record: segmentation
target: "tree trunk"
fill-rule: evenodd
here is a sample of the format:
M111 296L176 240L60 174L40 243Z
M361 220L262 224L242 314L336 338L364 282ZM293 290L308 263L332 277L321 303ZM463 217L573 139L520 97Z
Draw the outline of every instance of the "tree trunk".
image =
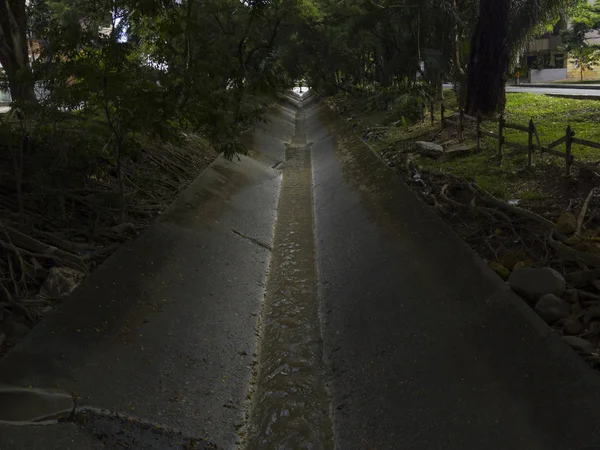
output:
M459 108L465 109L466 101L466 83L467 75L462 61L460 43L460 38L459 33L458 24L455 20L454 27L454 43L455 61L454 74L457 90L456 88ZM456 0L454 0L453 5L456 12L458 15L458 10Z
M480 10L478 23L472 37L470 58L468 70L466 109L469 115L487 115L503 111L506 99L505 92L505 75L508 71L509 61L509 52L507 41L509 10L509 0L479 0Z
M25 0L0 0L0 63L7 76L11 94L13 101L37 102L34 90L34 85L31 72L27 42L27 28L25 4Z

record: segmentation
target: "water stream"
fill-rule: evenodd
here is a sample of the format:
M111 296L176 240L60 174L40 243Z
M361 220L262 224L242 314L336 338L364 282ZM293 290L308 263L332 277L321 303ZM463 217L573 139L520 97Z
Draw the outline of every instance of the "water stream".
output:
M311 160L310 145L306 141L304 111L299 109L296 116L295 134L290 144L286 145L286 157L274 239L274 245L263 313L263 324L259 355L259 365L257 383L252 405L246 446L247 450L284 449L323 449L332 448L329 402L324 382L315 255Z

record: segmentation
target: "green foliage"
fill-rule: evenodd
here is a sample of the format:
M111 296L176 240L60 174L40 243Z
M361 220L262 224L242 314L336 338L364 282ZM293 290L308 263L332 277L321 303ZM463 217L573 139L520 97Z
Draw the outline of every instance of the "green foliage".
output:
M600 130L597 126L600 116L600 103L596 100L586 100L559 98L536 94L527 94L507 94L506 118L508 122L525 126L532 117L543 145L547 145L565 135L566 127L570 125L578 138L600 143ZM539 194L529 181L527 174L522 172L526 162L526 154L506 149L507 155L500 166L490 159L490 153L494 153L498 142L494 139L485 139L486 151L444 162L421 159L423 164L432 169L445 171L458 176L475 178L478 183L494 194L505 199L515 198L526 199L536 198ZM537 153L534 157L534 173L564 173L564 159L546 155L542 159ZM573 145L572 151L577 161L592 162L598 161L598 150L580 145ZM528 137L527 133L509 129L504 130L505 137L509 141L527 145ZM488 123L484 126L489 131L496 132L497 124ZM564 151L564 144L556 149Z
M416 95L407 93L399 96L391 108L387 120L390 122L402 121L404 125L415 123L423 119L423 99Z
M583 72L586 70L593 70L593 66L599 62L600 58L600 45L590 41L588 38L589 34L600 29L600 6L595 2L591 4L584 0L580 0L571 17L571 24L569 28L561 33L562 40L565 45L564 48L576 62L580 68L581 80L583 80Z

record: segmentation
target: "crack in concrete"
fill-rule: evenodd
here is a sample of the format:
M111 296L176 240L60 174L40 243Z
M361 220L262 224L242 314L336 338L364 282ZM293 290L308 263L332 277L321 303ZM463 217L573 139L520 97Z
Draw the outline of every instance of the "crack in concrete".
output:
M45 425L57 423L57 419L63 414L69 413L75 406L75 402L73 396L65 392L56 391L37 388L26 388L10 386L2 386L0 389L0 424L16 426L37 425Z
M249 241L257 245L270 251L274 250L271 246L256 239L245 235L237 231L232 229L231 231L235 234L241 238Z
M184 435L181 431L120 413L115 412L90 406L75 407L68 418L61 420L62 423L71 423L92 434L106 446L120 448L143 448L147 450L190 450L194 449L201 450L221 450L216 444L210 442L206 434L201 437L192 437Z
M181 431L120 413L91 406L78 406L76 397L64 392L34 388L3 386L0 390L0 424L9 426L28 427L50 426L67 423L75 425L96 438L109 448L143 448L147 450L189 450L193 449L218 450L218 446L210 442L206 433L201 437L185 436Z

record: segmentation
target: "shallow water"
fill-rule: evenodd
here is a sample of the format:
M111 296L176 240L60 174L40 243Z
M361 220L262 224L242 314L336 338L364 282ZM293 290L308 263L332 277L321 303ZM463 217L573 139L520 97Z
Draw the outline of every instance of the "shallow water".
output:
M297 112L295 134L290 145L286 145L286 160L283 166L283 180L280 197L271 266L264 304L257 384L253 399L246 449L250 450L267 449L323 449L332 448L328 398L324 383L314 238L311 159L310 148L306 141L303 110Z

